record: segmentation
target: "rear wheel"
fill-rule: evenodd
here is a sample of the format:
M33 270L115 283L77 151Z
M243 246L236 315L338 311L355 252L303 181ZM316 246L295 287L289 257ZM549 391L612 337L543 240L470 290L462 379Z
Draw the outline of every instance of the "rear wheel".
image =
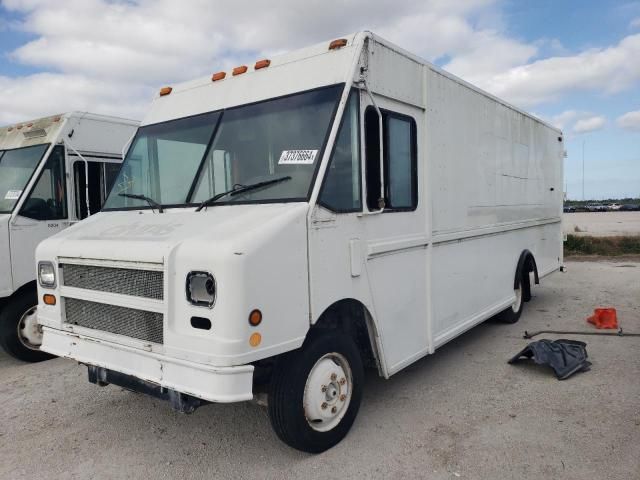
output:
M518 283L518 287L514 291L516 298L514 303L510 307L499 313L496 317L497 320L503 323L514 324L519 320L523 310L524 306L524 287L522 279L519 279Z
M282 356L274 370L270 386L268 406L271 423L278 437L288 445L299 450L311 453L320 453L334 446L346 436L354 421L358 411L362 394L364 374L361 357L355 342L348 336L338 332L331 331L318 334L312 333L301 349Z
M9 301L0 314L0 343L6 352L17 359L29 362L37 362L53 358L50 354L40 351L40 346L42 342L42 329L37 323L37 294L34 290L20 294Z

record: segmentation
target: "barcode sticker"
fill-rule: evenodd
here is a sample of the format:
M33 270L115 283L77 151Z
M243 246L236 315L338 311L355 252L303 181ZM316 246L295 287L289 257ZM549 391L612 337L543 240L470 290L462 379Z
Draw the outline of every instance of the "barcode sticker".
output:
M22 192L22 190L8 190L4 198L6 200L15 200L19 199Z
M301 164L313 164L315 160L318 150L284 150L281 155L278 163L282 165Z

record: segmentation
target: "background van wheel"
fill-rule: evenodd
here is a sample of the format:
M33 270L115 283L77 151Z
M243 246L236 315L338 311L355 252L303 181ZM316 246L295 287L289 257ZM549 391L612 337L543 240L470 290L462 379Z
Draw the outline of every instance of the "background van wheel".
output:
M39 350L42 340L42 330L38 325L36 312L37 304L37 292L29 291L17 296L9 301L0 313L0 344L7 353L17 359L29 362L37 362L53 358L53 356Z
M513 324L519 320L523 310L525 301L524 300L524 287L521 279L518 283L518 288L514 292L516 296L516 300L512 306L499 313L496 317L497 320L502 323Z
M312 453L320 453L334 446L346 436L354 421L359 409L362 394L364 375L363 364L356 344L349 336L335 331L320 333L312 332L301 349L283 355L274 369L269 389L268 409L272 426L279 438L289 446L302 451Z

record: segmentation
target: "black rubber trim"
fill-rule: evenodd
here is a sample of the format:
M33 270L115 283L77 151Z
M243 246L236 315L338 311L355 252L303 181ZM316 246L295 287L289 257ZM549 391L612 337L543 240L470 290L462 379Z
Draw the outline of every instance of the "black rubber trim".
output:
M514 290L518 289L521 278L522 279L526 262L530 259L533 269L535 281L536 285L540 283L538 271L536 262L534 257L532 253L528 250L524 250L521 254L517 265L516 274L514 280Z
M88 378L89 382L102 386L113 384L134 392L146 394L159 399L168 401L173 409L178 412L187 414L192 413L199 407L210 402L174 390L163 387L161 385L118 372L101 367L88 365Z

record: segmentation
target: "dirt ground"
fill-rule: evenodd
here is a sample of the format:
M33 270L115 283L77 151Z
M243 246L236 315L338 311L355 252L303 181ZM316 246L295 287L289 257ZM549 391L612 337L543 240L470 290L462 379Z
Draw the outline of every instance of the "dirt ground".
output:
M563 214L563 230L565 234L592 236L630 236L640 235L640 211L629 211L617 212L614 211L610 212L585 212L567 213Z
M106 478L330 478L537 479L610 479L631 480L640 478L640 338L565 336L586 341L593 369L560 382L545 368L521 365L512 367L505 362L527 344L522 331L549 328L580 330L592 328L583 321L596 306L615 306L624 330L640 332L640 262L567 262L568 272L544 279L517 325L502 325L488 322L477 327L386 381L369 372L361 411L350 434L341 444L319 456L304 454L284 446L272 433L265 409L253 403L205 406L189 416L175 414L166 403L111 386L101 388L87 382L86 368L61 358L38 364L23 364L0 353L0 479L61 478L65 479Z

